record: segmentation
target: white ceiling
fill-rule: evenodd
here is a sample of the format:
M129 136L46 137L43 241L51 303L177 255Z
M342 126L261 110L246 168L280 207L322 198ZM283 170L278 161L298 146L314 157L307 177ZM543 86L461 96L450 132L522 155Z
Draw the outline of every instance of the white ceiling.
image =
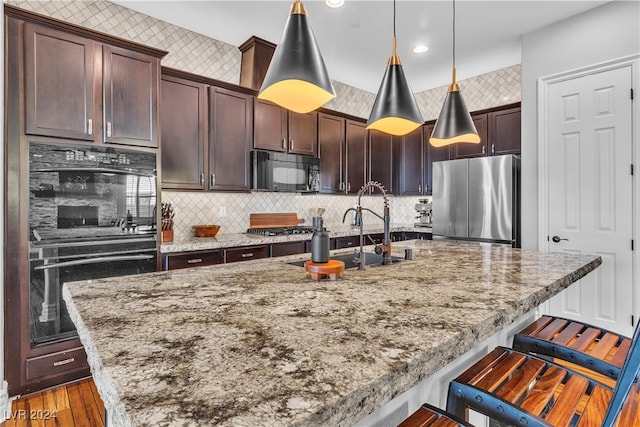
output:
M521 35L609 2L592 0L539 0L535 1L515 0L490 1L478 0L457 0L456 5L456 63L459 80L516 64L521 62ZM393 26L393 1L347 0L342 8L334 9L326 7L323 0L302 0L332 80L372 92L377 92L392 48ZM110 0L115 3L230 44L238 46L253 35L278 43L293 0L228 1L124 0ZM398 0L396 4L396 30L399 53L407 79L415 93L450 83L452 62L452 1L436 0L421 1ZM416 43L426 43L430 48L425 54L415 54L410 51Z

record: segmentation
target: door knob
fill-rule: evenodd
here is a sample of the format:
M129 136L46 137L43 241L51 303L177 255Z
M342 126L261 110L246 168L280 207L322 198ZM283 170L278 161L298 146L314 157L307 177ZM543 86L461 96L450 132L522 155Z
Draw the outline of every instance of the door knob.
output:
M570 239L564 238L560 238L559 236L555 235L552 237L552 241L556 243L558 243L563 240L567 241Z

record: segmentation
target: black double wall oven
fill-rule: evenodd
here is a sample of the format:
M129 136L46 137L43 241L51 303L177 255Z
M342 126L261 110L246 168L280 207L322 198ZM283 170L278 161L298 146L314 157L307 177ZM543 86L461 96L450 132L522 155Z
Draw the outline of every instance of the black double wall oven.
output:
M152 272L157 270L157 256L158 248L156 224L158 199L156 165L156 154L152 151L135 151L118 147L37 142L30 142L28 148L28 175L29 195L28 204L29 304L29 342L32 348L77 340L77 334L62 297L62 287L65 282ZM72 370L84 363L84 351L71 351L52 357L29 357L25 359L27 381L56 372L63 372L65 368Z

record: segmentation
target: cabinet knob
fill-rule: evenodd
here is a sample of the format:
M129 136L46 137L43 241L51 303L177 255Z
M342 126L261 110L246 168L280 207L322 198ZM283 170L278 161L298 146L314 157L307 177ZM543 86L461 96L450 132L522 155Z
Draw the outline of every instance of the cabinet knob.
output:
M292 150L294 149L294 140L290 140L290 145L289 149Z
M418 192L421 193L422 191L422 186L420 183L418 186Z
M347 192L351 190L351 186L350 183L351 182L347 183Z
M200 173L200 185L204 186L204 173Z
M112 126L111 122L107 122L106 131L106 135L107 137L111 137L112 135Z
M482 154L485 154L485 147L483 144L482 149Z
M88 119L87 133L88 135L92 135L93 133L92 119Z
M491 146L491 153L494 154L495 154L495 146L493 143Z
M210 186L215 186L216 179L215 174L210 174Z
M285 149L286 147L286 140L287 139L283 138L281 144L282 149Z

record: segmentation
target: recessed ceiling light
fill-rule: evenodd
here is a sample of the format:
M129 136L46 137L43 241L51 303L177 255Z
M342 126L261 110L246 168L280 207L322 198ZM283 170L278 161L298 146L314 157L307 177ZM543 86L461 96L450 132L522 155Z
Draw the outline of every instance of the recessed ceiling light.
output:
M344 0L325 0L325 4L329 7L334 8L338 8L344 5Z
M428 46L424 45L416 45L412 50L413 53L423 53L429 50Z

